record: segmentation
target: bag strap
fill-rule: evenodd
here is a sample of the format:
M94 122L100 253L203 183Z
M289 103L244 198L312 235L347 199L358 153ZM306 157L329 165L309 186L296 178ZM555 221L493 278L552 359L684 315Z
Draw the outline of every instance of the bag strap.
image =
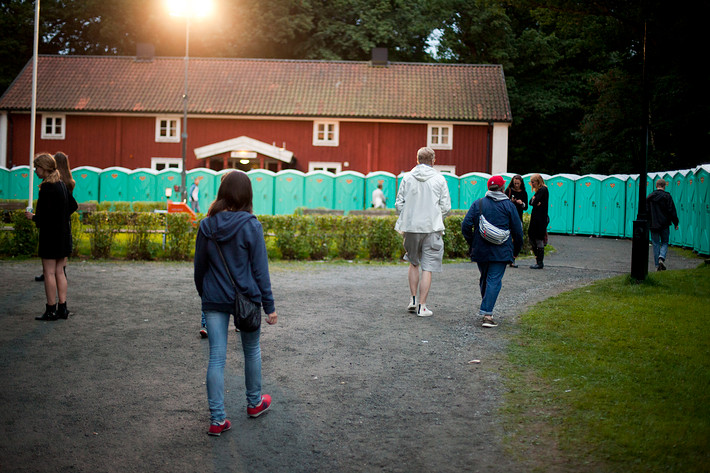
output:
M237 288L236 284L232 276L228 266L221 250L221 246L219 242L214 238L211 235L208 239L212 240L217 248L219 254L230 280L237 293L239 292ZM210 225L213 235L215 230L212 228L212 221L210 221Z

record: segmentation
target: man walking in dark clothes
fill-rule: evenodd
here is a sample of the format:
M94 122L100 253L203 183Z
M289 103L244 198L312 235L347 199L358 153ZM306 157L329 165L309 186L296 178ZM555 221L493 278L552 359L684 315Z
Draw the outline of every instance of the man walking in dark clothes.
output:
M653 249L654 261L657 271L666 270L665 260L666 260L669 241L670 227L671 222L678 231L679 221L674 203L671 194L665 191L667 184L666 180L660 179L656 183L656 190L647 196L646 202L650 233Z

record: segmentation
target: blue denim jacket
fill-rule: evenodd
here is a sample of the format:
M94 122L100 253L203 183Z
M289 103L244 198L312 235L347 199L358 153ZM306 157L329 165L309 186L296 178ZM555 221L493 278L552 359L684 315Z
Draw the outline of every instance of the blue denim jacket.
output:
M501 192L493 192L489 191L484 198L475 201L468 211L461 225L462 234L470 246L470 257L473 262L512 262L519 253L522 247L523 239L522 225L515 205ZM511 232L511 237L501 245L492 244L481 237L478 227L482 201L485 199L483 214L488 221L497 227Z

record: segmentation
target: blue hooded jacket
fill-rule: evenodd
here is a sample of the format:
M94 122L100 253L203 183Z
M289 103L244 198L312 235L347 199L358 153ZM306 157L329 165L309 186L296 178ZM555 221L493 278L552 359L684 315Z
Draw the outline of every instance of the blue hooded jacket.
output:
M219 243L230 272L240 292L255 302L262 305L265 313L269 314L275 311L274 299L272 294L269 274L267 253L261 224L253 214L246 212L222 211L212 217L207 217L201 221L196 241L194 264L194 279L197 290L202 300L202 311L206 310L233 313L236 294L215 244Z
M523 239L522 223L515 206L503 192L488 191L484 197L475 201L471 206L461 225L462 234L471 248L470 255L473 262L512 262L518 255L522 247ZM490 243L481 236L479 230L479 218L482 212L488 222L503 230L510 230L510 238L501 245Z

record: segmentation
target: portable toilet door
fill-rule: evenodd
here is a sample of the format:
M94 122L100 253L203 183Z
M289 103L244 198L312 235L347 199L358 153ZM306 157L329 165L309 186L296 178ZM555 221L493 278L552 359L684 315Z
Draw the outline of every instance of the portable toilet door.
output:
M710 255L710 164L705 164L696 168L693 173L692 184L689 180L689 190L692 186L694 197L694 219L695 229L693 247L696 252L703 255Z
M548 213L550 220L548 231L551 233L572 234L574 231L574 221L575 183L579 176L574 174L556 174L545 181L549 191L549 202Z
M167 201L180 201L181 199L179 194L179 190L175 190L180 188L182 179L181 172L175 169L165 168L165 169L158 171L155 176L155 194L160 201L165 201L167 206ZM167 189L170 189L169 196L167 194Z
M443 172L442 174L446 181L451 201L451 209L460 209L460 178L455 175L451 173Z
M624 238L633 238L633 222L637 219L639 195L638 190L638 184L639 174L628 175L625 185L626 189L625 196L625 213Z
M318 208L333 209L335 189L335 175L327 171L319 170L308 172L305 177L304 195L305 203L305 207L313 209Z
M128 172L128 199L132 202L152 202L161 199L157 199L155 193L155 171L145 168L139 168Z
M692 191L694 180L693 170L688 169L679 171L680 176L682 176L682 182L679 187L682 187L681 193L682 203L679 216L679 231L682 236L679 245L693 249L694 244L695 218L693 217L694 209L694 203L695 195ZM679 180L681 178L675 177Z
M385 208L395 209L395 205L397 189L397 178L394 174L384 171L376 171L367 174L365 178L365 191L366 207L372 207L372 194L379 184L382 184L382 190L385 196Z
M198 195L199 213L206 214L210 206L215 199L217 191L219 187L219 181L216 177L217 171L207 168L196 168L187 172L186 185L189 192L194 182L198 181ZM189 194L188 196L188 205L190 201Z
M460 208L468 210L476 200L484 196L487 191L487 182L491 175L484 173L476 172L472 172L460 176L459 180L460 184L459 199Z
M274 215L293 214L296 209L304 205L304 190L305 174L301 171L289 169L280 171L276 173L274 185Z
M600 229L600 213L601 181L605 176L592 174L580 177L576 182L575 191L574 234L599 235Z
M247 172L252 184L253 198L253 213L257 215L274 215L274 182L276 174L272 171L264 169L254 169ZM216 179L217 189L221 181L221 174L218 173Z
M5 168L4 166L0 166L0 199L9 199L10 191L10 173L9 169Z
M529 173L522 176L525 189L528 195L528 202L534 196L534 192L532 186L530 182L531 176L537 173ZM543 173L539 173L544 181L546 186L548 186L548 190L551 195L551 190L547 182L552 176ZM530 214L532 209L529 205L528 207L524 212L525 213Z
M72 169L72 176L76 183L73 193L75 200L79 203L92 201L97 202L99 201L99 176L102 171L98 168L93 166L82 166Z
M99 176L99 202L119 202L128 201L128 177L129 169L122 167L110 167L103 170Z
M661 176L667 183L666 190L671 196L674 202L679 219L681 217L685 207L683 200L685 196L684 176L677 171L669 171L662 174ZM682 246L683 242L683 237L682 232L683 228L679 225L678 231L673 224L669 229L669 244L676 246Z
M600 235L611 237L623 237L624 233L625 217L625 208L626 200L625 196L627 175L622 175L618 174L605 177L601 183L600 206L601 204L600 221Z
M364 210L365 176L361 173L354 171L343 171L335 175L335 200L334 209L343 210L345 214L352 210Z

